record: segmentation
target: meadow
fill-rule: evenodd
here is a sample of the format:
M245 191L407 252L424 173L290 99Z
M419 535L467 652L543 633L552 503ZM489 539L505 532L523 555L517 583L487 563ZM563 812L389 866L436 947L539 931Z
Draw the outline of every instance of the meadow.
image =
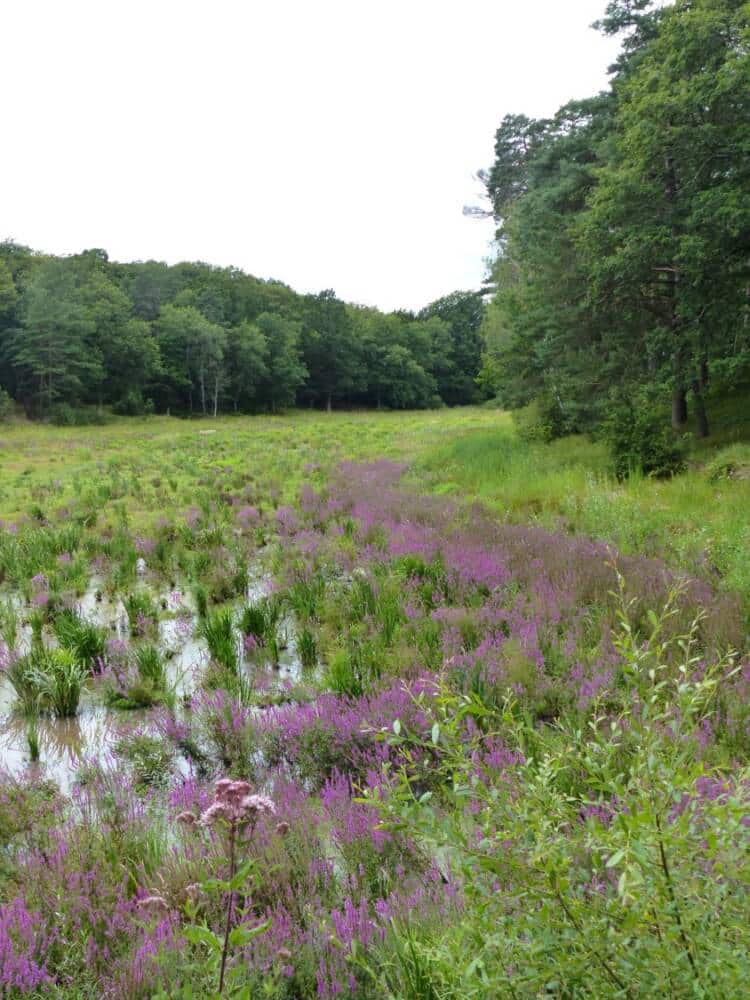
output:
M297 998L732 997L742 995L747 976L750 694L747 449L739 429L692 453L690 471L668 482L613 480L601 445L576 437L547 445L520 440L509 415L484 407L401 414L296 412L285 416L186 421L162 417L67 429L17 423L2 427L0 497L0 745L6 766L0 782L0 990L4 996L83 998Z

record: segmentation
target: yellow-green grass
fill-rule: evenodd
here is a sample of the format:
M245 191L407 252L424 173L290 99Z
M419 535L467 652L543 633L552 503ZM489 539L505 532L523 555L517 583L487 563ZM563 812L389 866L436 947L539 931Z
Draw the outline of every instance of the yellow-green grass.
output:
M197 488L235 473L275 488L281 503L294 499L303 480L321 481L331 467L342 460L370 460L383 457L408 461L425 448L461 433L494 425L498 413L478 408L407 413L324 413L300 410L283 416L223 417L213 420L183 420L169 417L123 418L101 426L62 428L23 422L0 425L0 517L10 520L33 513L36 507L46 514L81 496L100 497L99 508L105 510L113 503L126 512L134 526L146 525L167 508L184 508L195 501Z
M158 517L182 511L227 480L259 483L259 495L266 496L269 484L279 503L294 501L304 480L320 485L334 465L343 460L362 461L387 458L411 463L410 480L420 489L483 502L505 519L536 522L605 539L626 551L662 556L674 564L699 571L741 593L750 607L750 477L716 478L710 475L729 447L750 470L750 446L741 443L748 431L736 401L730 401L714 408L715 438L694 445L689 471L667 482L636 478L620 484L612 476L605 446L580 435L547 444L520 441L509 413L477 407L406 413L296 411L283 416L224 417L213 420L183 420L167 417L125 418L97 427L61 428L21 422L0 427L0 517L9 520L41 514L49 516L69 502L84 500L100 512L100 523L126 514L133 528L148 530Z
M455 439L436 443L418 459L417 474L428 481L431 489L480 500L507 520L536 522L609 540L622 550L663 557L672 564L696 571L725 587L739 592L750 609L750 445L743 443L749 427L740 420L730 424L724 407L715 438L692 444L687 472L664 482L635 476L622 484L613 477L605 445L582 436L572 436L547 444L521 441L508 415L500 415L496 429L464 433ZM732 458L737 466L734 475L721 475L722 467Z

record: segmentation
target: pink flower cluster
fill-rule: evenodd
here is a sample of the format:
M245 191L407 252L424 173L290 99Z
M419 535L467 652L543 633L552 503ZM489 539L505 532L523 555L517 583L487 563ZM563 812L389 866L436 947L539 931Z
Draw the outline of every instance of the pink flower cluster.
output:
M276 807L273 801L265 795L251 794L251 785L246 781L223 778L216 783L214 801L201 815L199 822L202 826L209 828L219 823L224 823L242 825L256 822L260 816L276 816Z

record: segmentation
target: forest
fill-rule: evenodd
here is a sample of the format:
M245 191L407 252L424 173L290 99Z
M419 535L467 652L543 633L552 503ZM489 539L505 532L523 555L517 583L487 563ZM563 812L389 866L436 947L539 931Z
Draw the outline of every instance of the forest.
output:
M486 356L481 379L510 408L535 402L538 422L549 436L595 428L608 418L632 424L662 413L677 431L693 422L698 435L710 434L709 400L749 384L750 360L750 7L740 0L683 0L667 7L649 0L612 0L597 28L609 35L620 35L624 41L605 92L565 104L550 119L532 119L521 113L505 116L496 133L494 164L482 174L498 229L493 279L496 292L483 327Z
M107 406L126 416L155 412L178 414L275 411L294 406L420 408L476 402L482 395L475 381L482 361L479 329L484 314L481 294L457 291L427 306L417 314L346 305L330 290L302 296L280 282L259 280L236 269L189 262L170 267L159 262L120 264L109 261L105 251L97 249L62 258L35 253L9 240L0 245L0 380L7 409L15 399L30 416L69 424L86 418L87 409Z

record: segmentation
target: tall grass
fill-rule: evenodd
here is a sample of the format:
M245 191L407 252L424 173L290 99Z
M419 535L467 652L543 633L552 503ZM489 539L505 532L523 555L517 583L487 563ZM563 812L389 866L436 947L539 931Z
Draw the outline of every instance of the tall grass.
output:
M239 667L239 657L238 642L234 629L232 612L228 609L221 609L206 617L200 624L198 631L200 636L206 641L212 659L230 673L236 674Z
M52 713L58 717L65 718L77 715L81 695L88 672L87 668L79 662L73 654L65 650L51 650L48 655L45 668L38 681L43 703L47 705Z
M135 659L138 672L142 680L150 684L158 691L166 691L168 682L165 664L158 648L152 645L138 646L135 652Z
M695 443L687 472L662 482L637 475L620 484L614 477L604 445L583 436L572 436L548 444L522 441L507 420L497 430L473 432L448 443L442 443L422 456L416 472L417 479L428 478L432 491L477 499L490 506L503 518L515 522L535 521L553 529L563 528L613 543L622 552L656 555L691 572L707 575L727 589L738 591L750 612L750 523L746 514L750 507L750 447L736 444L718 447L727 438L717 435L717 443Z
M93 672L100 669L105 660L106 642L106 634L105 630L82 620L75 612L69 609L64 609L55 616L53 623L53 631L61 647L71 652L78 663L88 671Z
M41 713L49 713L61 717L71 717L77 714L81 696L88 672L68 650L36 648L26 655L15 659L5 673L16 694L16 707L24 716L32 718Z

